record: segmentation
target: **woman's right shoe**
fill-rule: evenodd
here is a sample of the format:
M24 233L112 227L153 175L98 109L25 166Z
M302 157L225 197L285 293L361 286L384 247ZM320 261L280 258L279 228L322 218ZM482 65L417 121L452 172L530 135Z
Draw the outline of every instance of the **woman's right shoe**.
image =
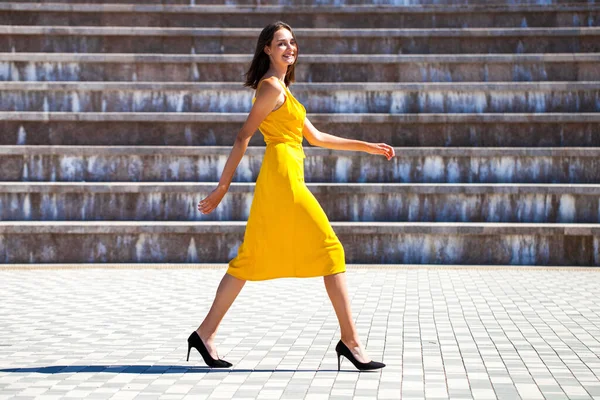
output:
M189 361L189 357L190 353L192 347L196 348L201 355L204 361L209 367L214 368L228 368L232 366L232 364L224 360L220 359L215 359L211 356L203 342L195 330L187 339L188 343L187 361Z
M361 371L368 370L372 370L379 369L385 367L384 363L373 361L367 363L363 363L357 360L351 352L349 348L340 340L337 345L335 350L337 354L338 360L338 372L341 366L341 362L340 358L342 355L352 362L357 369Z

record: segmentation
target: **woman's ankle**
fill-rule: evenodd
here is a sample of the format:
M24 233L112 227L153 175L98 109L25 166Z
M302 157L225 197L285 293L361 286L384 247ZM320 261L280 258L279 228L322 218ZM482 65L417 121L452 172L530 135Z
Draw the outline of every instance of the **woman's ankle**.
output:
M344 344L348 347L350 348L355 347L360 347L361 345L360 340L355 336L350 336L348 337L342 336L341 339Z
M211 332L205 328L201 325L196 331L199 336L203 339L206 340L213 340L216 334L216 331Z

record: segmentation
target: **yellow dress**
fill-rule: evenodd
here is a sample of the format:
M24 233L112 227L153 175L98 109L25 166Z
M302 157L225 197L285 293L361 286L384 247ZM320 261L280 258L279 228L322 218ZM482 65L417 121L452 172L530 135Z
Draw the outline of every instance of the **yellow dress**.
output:
M240 279L249 280L263 280L287 277L313 277L345 272L345 256L343 247L332 228L326 215L315 197L308 189L304 181L304 154L302 146L302 133L306 112L302 104L295 99L284 83L277 79L282 85L285 91L286 100L282 106L269 114L261 124L259 128L266 142L266 149L262 165L256 182L254 195L243 241L238 250L238 254L229 264L227 273Z

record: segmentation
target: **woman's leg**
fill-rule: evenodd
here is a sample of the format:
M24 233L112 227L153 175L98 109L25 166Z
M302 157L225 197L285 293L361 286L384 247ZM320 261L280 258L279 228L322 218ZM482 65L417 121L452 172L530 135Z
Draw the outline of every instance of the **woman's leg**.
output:
M218 328L223 318L230 307L243 287L246 281L234 277L226 273L219 284L213 303L207 315L196 331L204 343L211 356L216 359L219 358L214 344L214 340Z
M363 362L367 362L371 361L363 347L358 337L352 315L350 303L347 289L346 276L345 272L331 275L324 276L324 281L327 292L333 306L340 325L341 335L342 342L347 346L358 361Z

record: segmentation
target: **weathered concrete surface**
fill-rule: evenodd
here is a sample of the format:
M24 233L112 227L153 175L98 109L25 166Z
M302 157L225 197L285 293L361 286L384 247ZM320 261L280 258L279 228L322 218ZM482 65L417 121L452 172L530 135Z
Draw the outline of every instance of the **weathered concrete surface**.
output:
M432 222L529 222L600 223L600 185L548 185L502 184L496 185L462 184L320 184L309 183L308 188L315 196L331 221ZM217 209L209 215L203 215L196 208L197 203L214 189L215 183L109 183L105 184L53 183L0 183L0 220L9 221L32 220L59 221L64 220L87 221L103 220L166 221L243 221L248 219L255 184L234 183Z
M415 1L379 1L375 4L367 2L354 6L345 1L321 1L315 6L309 1L272 1L268 4L290 4L270 6L260 0L260 7L255 7L256 1L237 2L238 6L200 5L190 7L190 0L170 1L144 0L142 4L115 4L112 0L107 4L54 4L0 3L0 23L4 25L49 25L120 26L221 27L225 26L248 27L265 26L275 20L283 20L298 28L371 28L375 26L383 28L454 28L477 27L571 27L599 26L600 7L595 2L575 0L571 2L531 1L510 2L490 4L484 0L455 2L437 2L419 3ZM108 1L93 0L85 3L104 3ZM432 6L413 6L417 4L433 4ZM72 0L61 3L79 3ZM54 1L44 1L41 3L54 3ZM358 13L362 18L355 18Z
M468 54L511 53L577 53L596 52L600 50L600 27L581 28L546 28L424 29L337 29L301 28L294 30L303 54L451 54L464 53ZM0 26L0 52L89 53L117 53L206 54L248 54L255 46L261 29L220 28L79 27L42 26Z
M297 82L487 82L570 81L600 81L600 55L593 53L572 54L470 54L448 55L371 55L365 54L319 55L303 54L297 69ZM246 71L251 60L251 55L217 55L89 54L53 53L2 53L0 59L0 81L85 81L212 82L240 82Z
M396 145L398 156L392 161L369 155L307 148L306 172L308 184L333 219L333 225L345 246L348 262L376 263L600 265L599 145L600 75L596 29L579 29L598 25L599 4L548 0L536 5L466 5L439 6L448 0L385 0L392 4L416 5L390 11L392 7L340 7L356 0L324 0L338 7L248 7L183 7L136 5L0 4L0 25L24 25L2 28L0 64L1 174L17 183L0 184L0 218L16 220L0 222L0 262L225 262L234 256L241 241L263 150L258 135L237 171L232 191L215 214L202 218L194 208L200 196L207 193L218 178L231 147L206 147L217 144L230 145L250 108L252 92L241 87L241 75L257 30L257 19L290 14L297 18L303 59L298 78L309 82L292 86L292 91L305 105L321 131ZM420 30L360 30L374 27L412 28L421 23ZM511 146L524 148L454 148L448 146ZM585 146L589 148L545 149L536 146ZM534 25L550 27L579 27L575 29L529 29ZM31 144L67 144L71 147L36 147ZM175 27L197 25L208 29L180 30ZM86 180L110 183L49 183ZM501 182L497 185L472 185L465 182ZM243 29L211 29L212 24ZM333 30L302 30L322 25ZM452 28L426 31L432 25ZM95 51L99 54L67 54L63 53ZM559 180L565 186L542 185ZM144 29L114 27L134 24ZM109 148L106 144L137 146ZM16 53L27 49L44 53ZM466 29L471 23L484 29Z
M600 183L600 148L396 148L396 157L389 161L382 157L360 152L343 152L305 146L305 178L307 182L436 183ZM4 146L0 148L0 180L5 181L134 182L217 182L231 150L230 147L134 147ZM236 170L234 182L254 182L261 167L264 151L263 147L249 147Z
M446 223L334 223L333 227L344 245L347 263L477 264L548 265L600 265L600 227L596 224L524 224ZM234 257L243 238L244 222L52 222L20 222L0 222L0 253L3 263L157 262L226 262Z
M507 113L562 112L600 112L600 82L571 82L565 83L543 82L505 83L313 83L300 83L293 86L293 93L309 112L338 113ZM57 82L0 82L0 109L7 111L118 112L248 112L251 108L253 92L244 88L238 83L191 83Z
M600 146L600 113L474 114L308 114L309 119L320 130L344 137L368 141L383 142L396 146L476 146L505 147ZM241 113L89 113L0 112L0 145L114 145L231 146L248 114ZM261 133L255 133L249 145L256 146L265 145Z

